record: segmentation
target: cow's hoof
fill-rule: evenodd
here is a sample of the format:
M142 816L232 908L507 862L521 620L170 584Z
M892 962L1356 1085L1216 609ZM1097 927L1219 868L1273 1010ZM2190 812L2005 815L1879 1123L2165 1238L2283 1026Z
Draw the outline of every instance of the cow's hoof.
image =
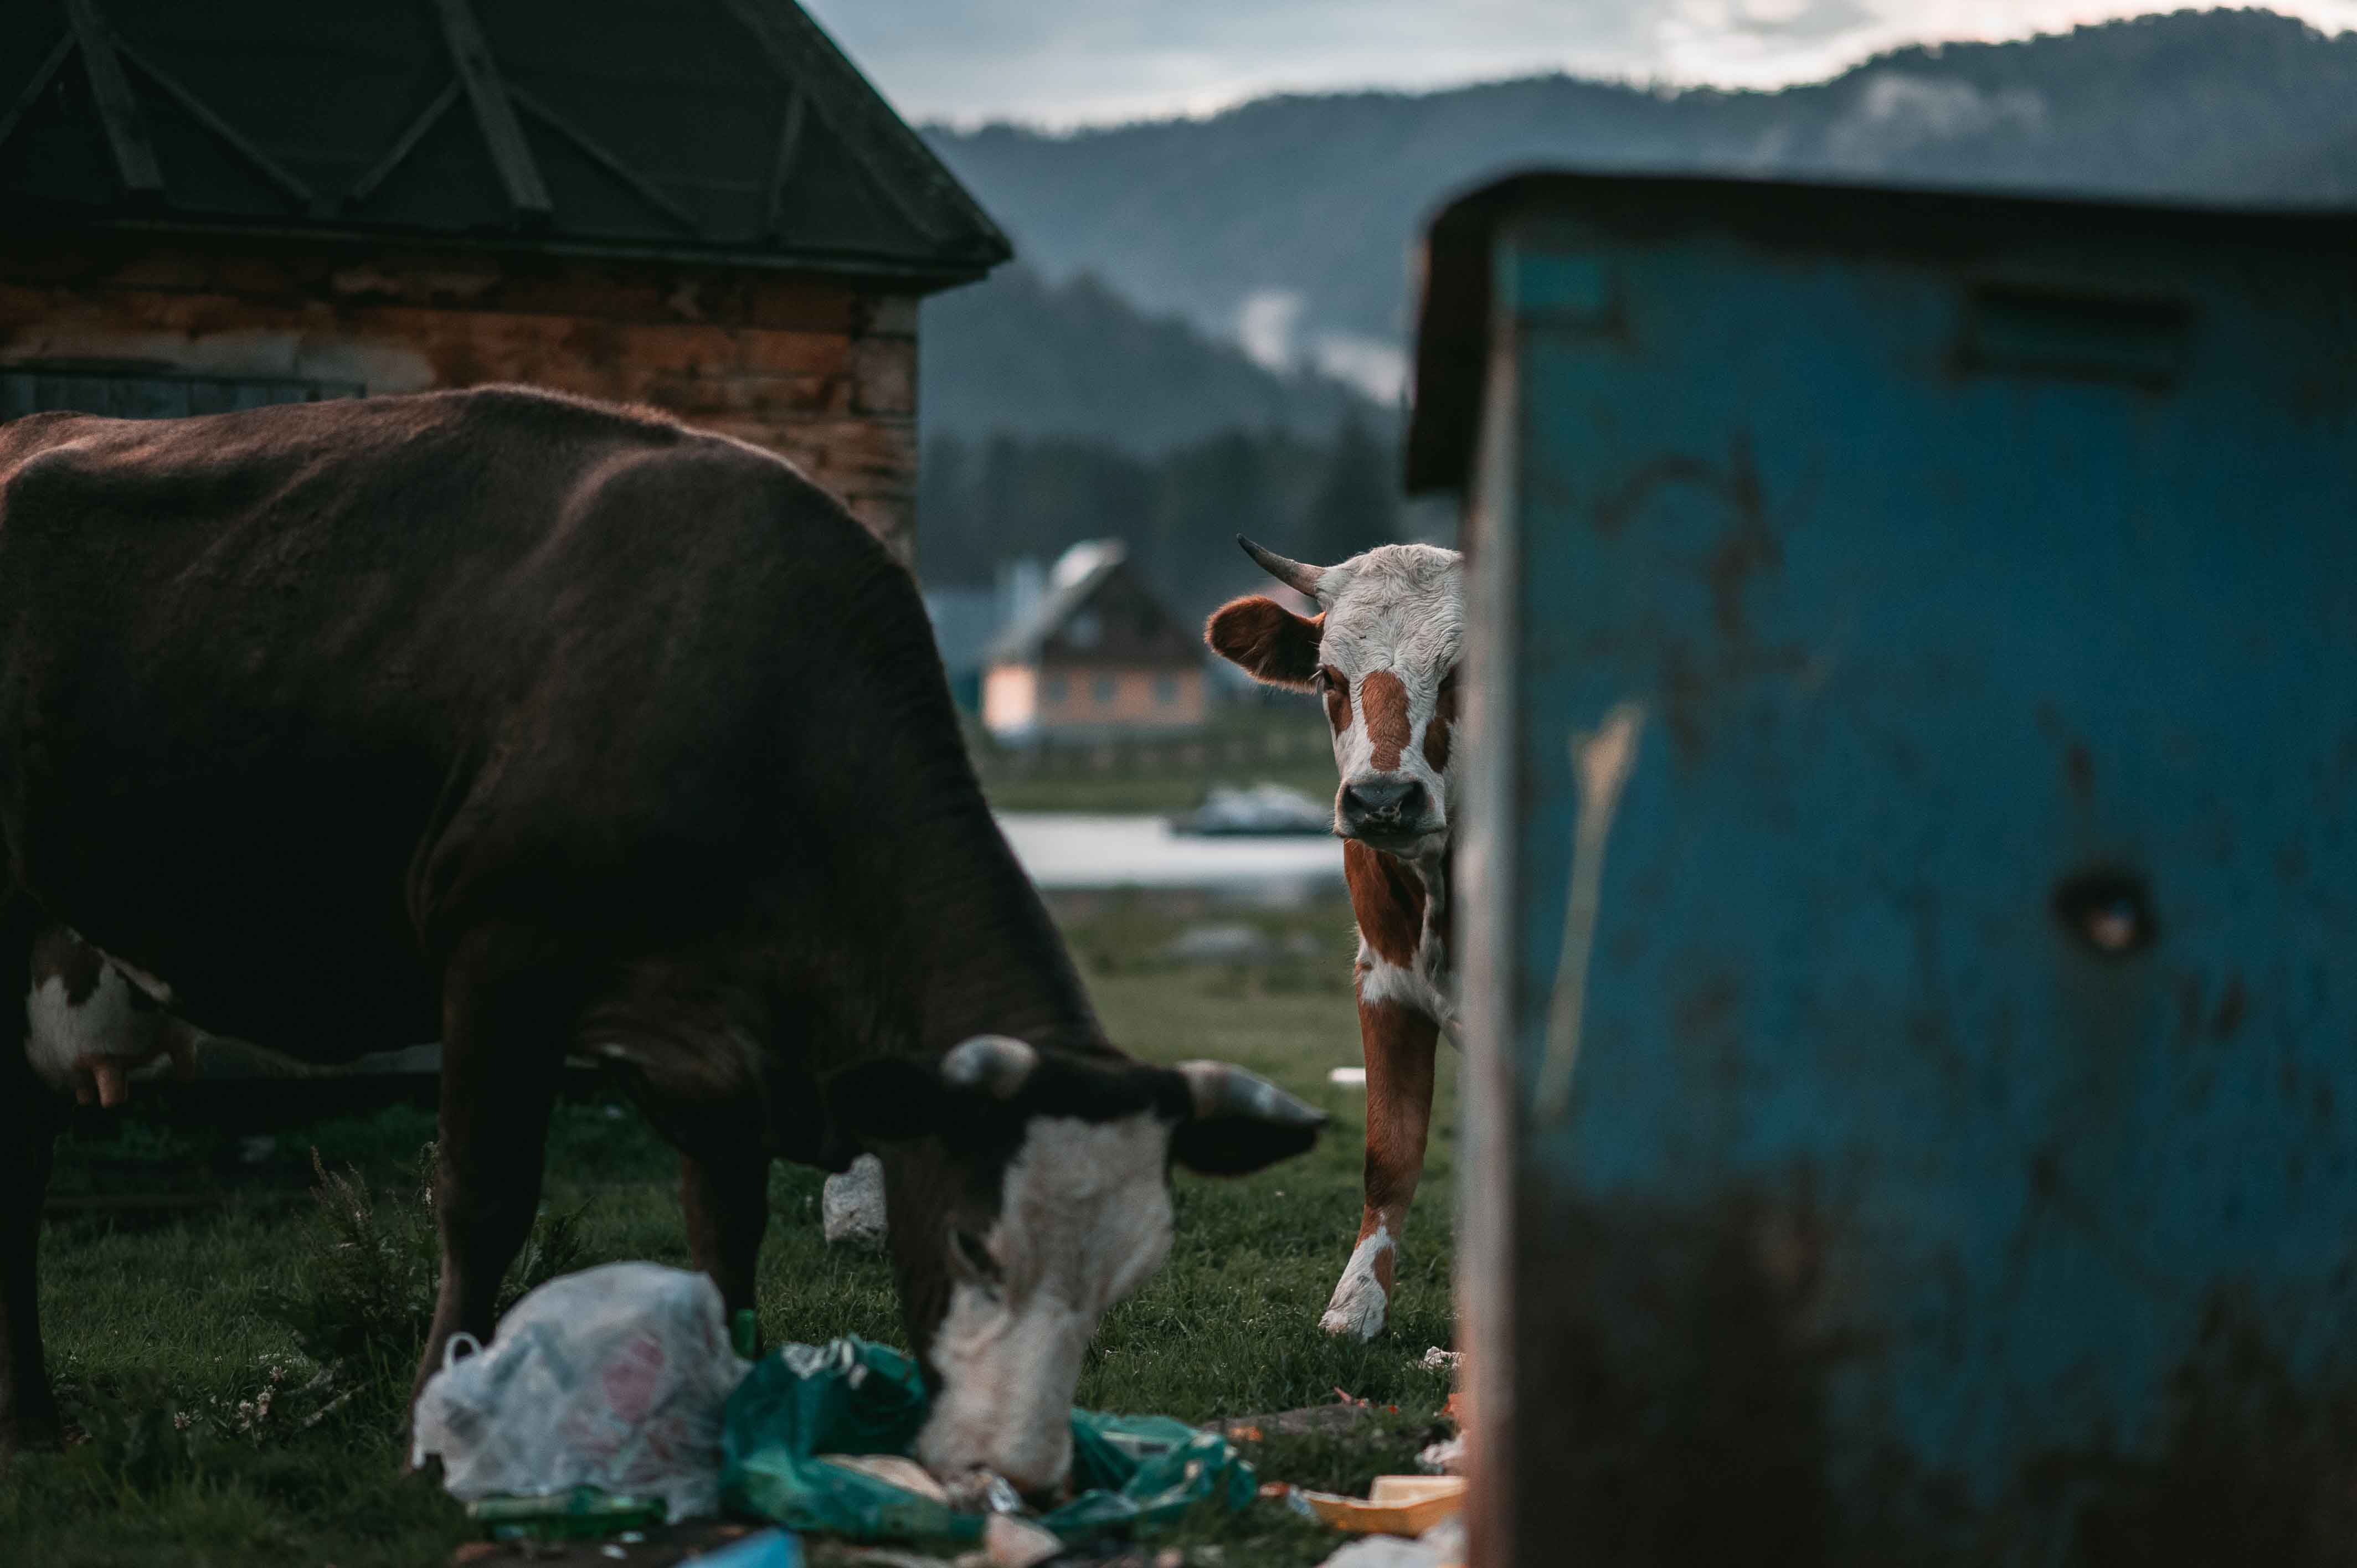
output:
M823 1185L821 1208L824 1238L828 1244L878 1249L884 1245L887 1234L884 1178L880 1161L874 1155L862 1155L842 1174L829 1177Z
M1348 1335L1363 1342L1372 1340L1384 1330L1387 1314L1387 1293L1377 1266L1392 1253L1394 1244L1385 1227L1381 1225L1360 1240L1333 1293L1319 1326L1329 1335Z

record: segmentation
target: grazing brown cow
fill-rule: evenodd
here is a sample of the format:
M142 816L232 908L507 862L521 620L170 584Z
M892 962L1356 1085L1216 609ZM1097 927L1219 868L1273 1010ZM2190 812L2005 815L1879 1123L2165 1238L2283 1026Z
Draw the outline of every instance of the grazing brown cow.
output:
M1423 1168L1431 1109L1437 1035L1455 1026L1448 941L1451 748L1462 618L1461 556L1429 545L1386 545L1326 568L1292 562L1241 539L1244 550L1273 576L1315 601L1321 613L1304 618L1265 596L1232 600L1210 618L1206 639L1214 650L1261 681L1322 695L1340 776L1334 813L1360 940L1354 977L1366 1069L1368 1111L1362 1218L1356 1246L1321 1320L1327 1331L1371 1339L1384 1328L1399 1235Z
M918 1453L942 1475L987 1466L1028 1489L1054 1487L1070 1465L1069 1406L1097 1317L1157 1268L1170 1242L1169 1165L1239 1173L1309 1146L1321 1117L1241 1069L1137 1064L1108 1043L1044 908L997 830L973 775L915 583L843 508L774 455L649 413L498 387L146 423L38 414L0 427L0 983L32 985L36 940L63 923L118 976L167 977L189 1022L317 1062L440 1036L440 1290L421 1380L456 1332L488 1336L496 1292L536 1208L550 1109L568 1051L608 1058L678 1148L691 1250L733 1309L749 1305L773 1157L841 1169L864 1148L880 1155L894 1219L888 1237L908 1332L938 1396ZM0 1451L59 1429L37 1318L36 1234L61 1100L37 1077L21 1010L0 1008ZM66 1064L125 1055L79 1042Z

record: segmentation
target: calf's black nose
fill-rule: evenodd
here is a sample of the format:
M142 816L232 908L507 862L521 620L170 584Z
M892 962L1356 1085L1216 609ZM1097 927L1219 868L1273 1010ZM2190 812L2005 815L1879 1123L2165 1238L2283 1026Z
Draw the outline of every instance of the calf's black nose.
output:
M1367 826L1395 825L1422 817L1426 793L1421 784L1411 780L1371 780L1347 785L1341 791L1340 803L1345 820L1350 823Z

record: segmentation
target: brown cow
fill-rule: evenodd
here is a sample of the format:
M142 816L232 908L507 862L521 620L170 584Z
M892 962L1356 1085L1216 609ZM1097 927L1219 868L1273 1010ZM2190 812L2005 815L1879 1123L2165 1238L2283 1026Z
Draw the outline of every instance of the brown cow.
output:
M65 923L124 973L167 978L191 1023L319 1062L440 1036L440 1294L420 1380L456 1332L489 1335L495 1293L536 1208L549 1111L568 1050L615 1061L656 1127L679 1146L691 1250L733 1308L749 1305L772 1157L841 1168L865 1147L881 1155L895 1221L889 1238L907 1329L938 1395L919 1455L943 1475L984 1465L1029 1489L1055 1485L1069 1465L1068 1408L1096 1319L1157 1267L1170 1241L1169 1165L1239 1173L1309 1146L1320 1117L1265 1082L1222 1064L1139 1065L1107 1042L1043 907L997 831L971 769L915 584L842 507L774 455L651 414L517 389L484 389L145 423L40 414L0 427L0 954L29 991L35 939ZM58 1431L37 1318L36 1235L61 1098L40 1085L19 1033L0 1036L0 1449Z
M1265 596L1235 599L1211 617L1206 634L1211 648L1261 681L1322 695L1340 776L1334 813L1360 940L1354 976L1367 1077L1368 1112L1362 1217L1356 1246L1321 1320L1327 1331L1372 1339L1385 1326L1398 1239L1423 1168L1431 1111L1437 1040L1443 1028L1454 1034L1448 868L1451 827L1452 736L1462 624L1462 557L1428 545L1385 545L1327 568L1294 563L1240 538L1239 542L1270 575L1318 603L1319 615L1303 618Z

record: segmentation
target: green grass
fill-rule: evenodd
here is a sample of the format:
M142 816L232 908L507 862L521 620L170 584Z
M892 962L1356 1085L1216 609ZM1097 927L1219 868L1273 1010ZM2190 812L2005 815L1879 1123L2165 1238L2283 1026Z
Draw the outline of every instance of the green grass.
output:
M394 1434L414 1345L372 1348L327 1374L303 1351L294 1322L330 1233L301 1178L315 1144L330 1167L357 1169L388 1224L411 1199L417 1151L434 1133L425 1113L401 1109L285 1136L216 1207L155 1221L77 1216L51 1223L45 1244L43 1297L52 1362L70 1414L91 1437L63 1454L27 1455L0 1486L0 1559L54 1564L438 1564L467 1534L457 1508L430 1481L401 1475ZM1340 903L1246 917L1282 935L1306 929L1322 940L1321 956L1264 968L1172 969L1152 957L1178 927L1154 902L1105 905L1067 926L1113 1036L1149 1060L1222 1056L1265 1073L1334 1114L1329 1134L1313 1155L1243 1180L1177 1179L1178 1240L1168 1264L1139 1294L1109 1315L1090 1353L1078 1398L1084 1406L1203 1420L1332 1402L1336 1389L1396 1409L1340 1435L1269 1438L1256 1456L1265 1478L1359 1490L1373 1474L1409 1468L1448 1391L1446 1376L1419 1365L1426 1346L1451 1343L1449 1227L1455 1063L1446 1063L1429 1172L1403 1247L1390 1335L1366 1347L1328 1340L1315 1322L1355 1235L1363 1100L1326 1083L1327 1069L1359 1060ZM551 1215L573 1215L580 1264L632 1257L684 1264L671 1155L627 1111L569 1104L553 1130L547 1197ZM770 1343L854 1334L901 1344L897 1305L882 1259L823 1247L817 1219L820 1174L780 1166L759 1284L763 1335ZM1170 1538L1195 1562L1315 1563L1337 1541L1264 1502L1241 1516L1195 1519ZM70 1140L61 1150L60 1191L85 1191L132 1173L223 1165L223 1149L132 1122L103 1144Z

